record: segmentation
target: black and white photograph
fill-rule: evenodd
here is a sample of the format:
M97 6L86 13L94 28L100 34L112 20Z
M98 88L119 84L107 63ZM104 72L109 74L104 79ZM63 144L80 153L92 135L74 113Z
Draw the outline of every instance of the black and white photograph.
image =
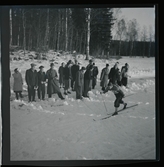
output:
M10 161L30 161L63 160L156 160L156 94L155 90L156 80L156 74L155 59L156 55L155 44L155 18L155 6L149 7L110 7L109 5L106 7L51 7L47 6L43 7L36 7L12 6L9 10L9 24L10 30L9 49L10 85Z

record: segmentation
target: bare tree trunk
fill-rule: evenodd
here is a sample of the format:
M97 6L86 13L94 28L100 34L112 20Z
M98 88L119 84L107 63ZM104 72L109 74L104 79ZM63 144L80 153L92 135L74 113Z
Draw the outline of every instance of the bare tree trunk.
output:
M46 29L44 42L44 46L46 46L46 51L48 49L49 35L49 9L47 9L47 18Z
M121 40L120 38L119 45L119 55L120 57L121 49Z
M65 20L66 18L65 23L65 51L67 51L68 47L68 27L67 29L68 24L67 21L68 23L67 12L67 7L65 13L66 11L66 16Z
M25 36L26 30L26 23L25 12L23 8L22 13L23 27L23 43L24 55L25 57L26 44L26 34Z
M89 51L90 47L89 49L90 37L90 18L91 10L92 9L88 8L88 14L87 23L88 21L87 28L87 40L86 53L86 60L89 60Z
M60 8L58 14L59 14L58 19L58 31L57 44L57 50L61 49L60 48L60 31L61 27L60 22L61 22L60 17Z
M131 41L131 48L130 57L132 57L133 49L133 41Z
M39 48L40 50L40 24L41 14L41 10L39 10L39 20L38 27L37 40L37 48L40 53Z
M10 47L12 44L12 9L10 9Z
M150 58L151 54L151 42L150 40L149 47L149 53L148 55Z

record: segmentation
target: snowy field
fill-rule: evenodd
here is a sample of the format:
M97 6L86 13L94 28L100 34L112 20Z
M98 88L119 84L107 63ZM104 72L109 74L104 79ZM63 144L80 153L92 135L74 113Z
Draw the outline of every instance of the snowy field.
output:
M155 143L155 120L156 122L155 113L155 58L134 58L124 57L118 60L114 59L108 60L95 59L95 62L99 69L99 76L106 63L109 63L110 67L111 68L117 60L120 68L127 62L130 66L130 70L129 89L122 87L123 90L127 96L123 100L129 104L127 105L139 104L138 106L127 109L121 112L116 116L111 117L107 119L101 120L100 119L114 112L114 104L115 96L110 92L102 95L101 92L99 77L95 89L90 92L89 91L90 99L84 99L84 101L76 100L75 92L67 96L64 101L60 100L57 95L54 95L52 99L43 101L36 99L37 102L29 104L27 98L27 86L24 81L23 90L24 99L23 102L15 100L11 101L10 108L10 121L11 160L108 160L141 159L155 159L156 148ZM31 62L35 62L37 64L37 68L41 65L45 65L45 71L49 69L50 61L43 61L31 60L27 61L22 60L18 61L11 61L10 66L12 73L16 66L20 68L24 80L25 71L30 67ZM48 59L54 58L56 71L62 62L66 62L70 59L74 59L70 56L56 57L52 57ZM78 59L82 66L85 66L89 63L83 59L83 56L78 56ZM11 76L11 89L13 84L13 79ZM14 99L14 95L12 91L12 99ZM62 93L65 91L61 88Z

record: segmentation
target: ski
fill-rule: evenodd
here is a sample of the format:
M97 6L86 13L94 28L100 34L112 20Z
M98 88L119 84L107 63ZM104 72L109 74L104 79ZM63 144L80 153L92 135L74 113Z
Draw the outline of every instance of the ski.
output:
M128 106L124 109L121 109L117 111L119 112L124 111L124 110L140 105L138 103L130 106ZM108 116L98 119L98 120L102 120L107 119L113 116L117 116L113 114L116 112L109 114L108 115ZM95 121L98 121L94 119L92 119Z

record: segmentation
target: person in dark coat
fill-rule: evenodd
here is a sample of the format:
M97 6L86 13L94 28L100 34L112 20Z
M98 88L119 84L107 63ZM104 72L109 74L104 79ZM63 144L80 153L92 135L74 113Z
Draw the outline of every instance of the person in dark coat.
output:
M112 91L114 94L116 98L115 102L114 103L115 111L113 115L117 115L118 113L118 108L120 105L121 104L125 105L124 106L123 109L125 109L127 105L127 103L126 103L121 99L125 97L125 95L123 91L122 91L118 85L112 84L112 82L110 82L109 85L103 93L109 92L108 91L108 90Z
M78 62L75 58L75 64L71 66L71 75L72 73L71 86L73 92L74 90L74 85L76 77L76 73L78 72L80 67L79 68Z
M69 91L71 79L72 79L71 68L71 67L72 62L70 61L72 60L68 61L64 69L64 75L65 85L64 89L64 93L66 96L69 92L70 95L72 93Z
M128 77L130 77L128 74L129 69L129 65L126 63L125 62L125 66L122 67L121 71L121 75L122 79L121 80L121 84L125 86L126 87L127 87L128 81Z
M109 79L111 83L116 84L117 84L119 73L118 64L120 63L116 62L114 66L114 67L111 68L109 75Z
M35 69L36 65L32 63L31 66L31 68L27 70L26 69L25 79L28 86L28 94L29 102L34 101L35 101L35 92L37 88L38 84L38 78L37 71Z
M38 73L38 91L37 89L38 93L38 97L41 101L41 99L44 100L45 100L45 89L46 79L46 75L44 71L44 66L41 66L39 67L40 71ZM42 95L42 99L41 97Z
M86 97L90 97L88 95L88 91L90 91L91 90L90 83L93 77L93 65L90 65L89 69L87 69L84 75L84 92L83 96Z
M59 68L58 70L59 76L60 89L62 87L64 87L64 71L65 63L63 62Z
M102 69L100 79L101 80L100 85L102 88L102 90L105 90L108 85L108 76L110 71L109 70L109 64L106 64L106 67Z
M57 93L59 98L63 100L65 99L62 95L59 87L59 83L57 79L58 75L57 77L57 73L55 69L54 68L54 63L52 63L50 64L50 68L46 73L46 79L48 80L47 91L48 97L51 98L52 96L52 94Z
M97 79L98 71L98 67L94 65L96 64L94 62L93 64L93 74L92 85L92 89L94 89L97 83Z
M93 60L91 59L90 58L89 63L86 67L86 69L87 71L92 64L93 66Z
M21 74L18 70L18 69L17 67L14 71L14 75L13 73L12 75L14 79L13 90L15 93L17 101L19 99L20 98L18 97L23 98L22 94L23 88L23 79Z
M84 99L82 97L84 90L84 75L85 67L82 67L76 74L75 84L76 98L77 99Z

